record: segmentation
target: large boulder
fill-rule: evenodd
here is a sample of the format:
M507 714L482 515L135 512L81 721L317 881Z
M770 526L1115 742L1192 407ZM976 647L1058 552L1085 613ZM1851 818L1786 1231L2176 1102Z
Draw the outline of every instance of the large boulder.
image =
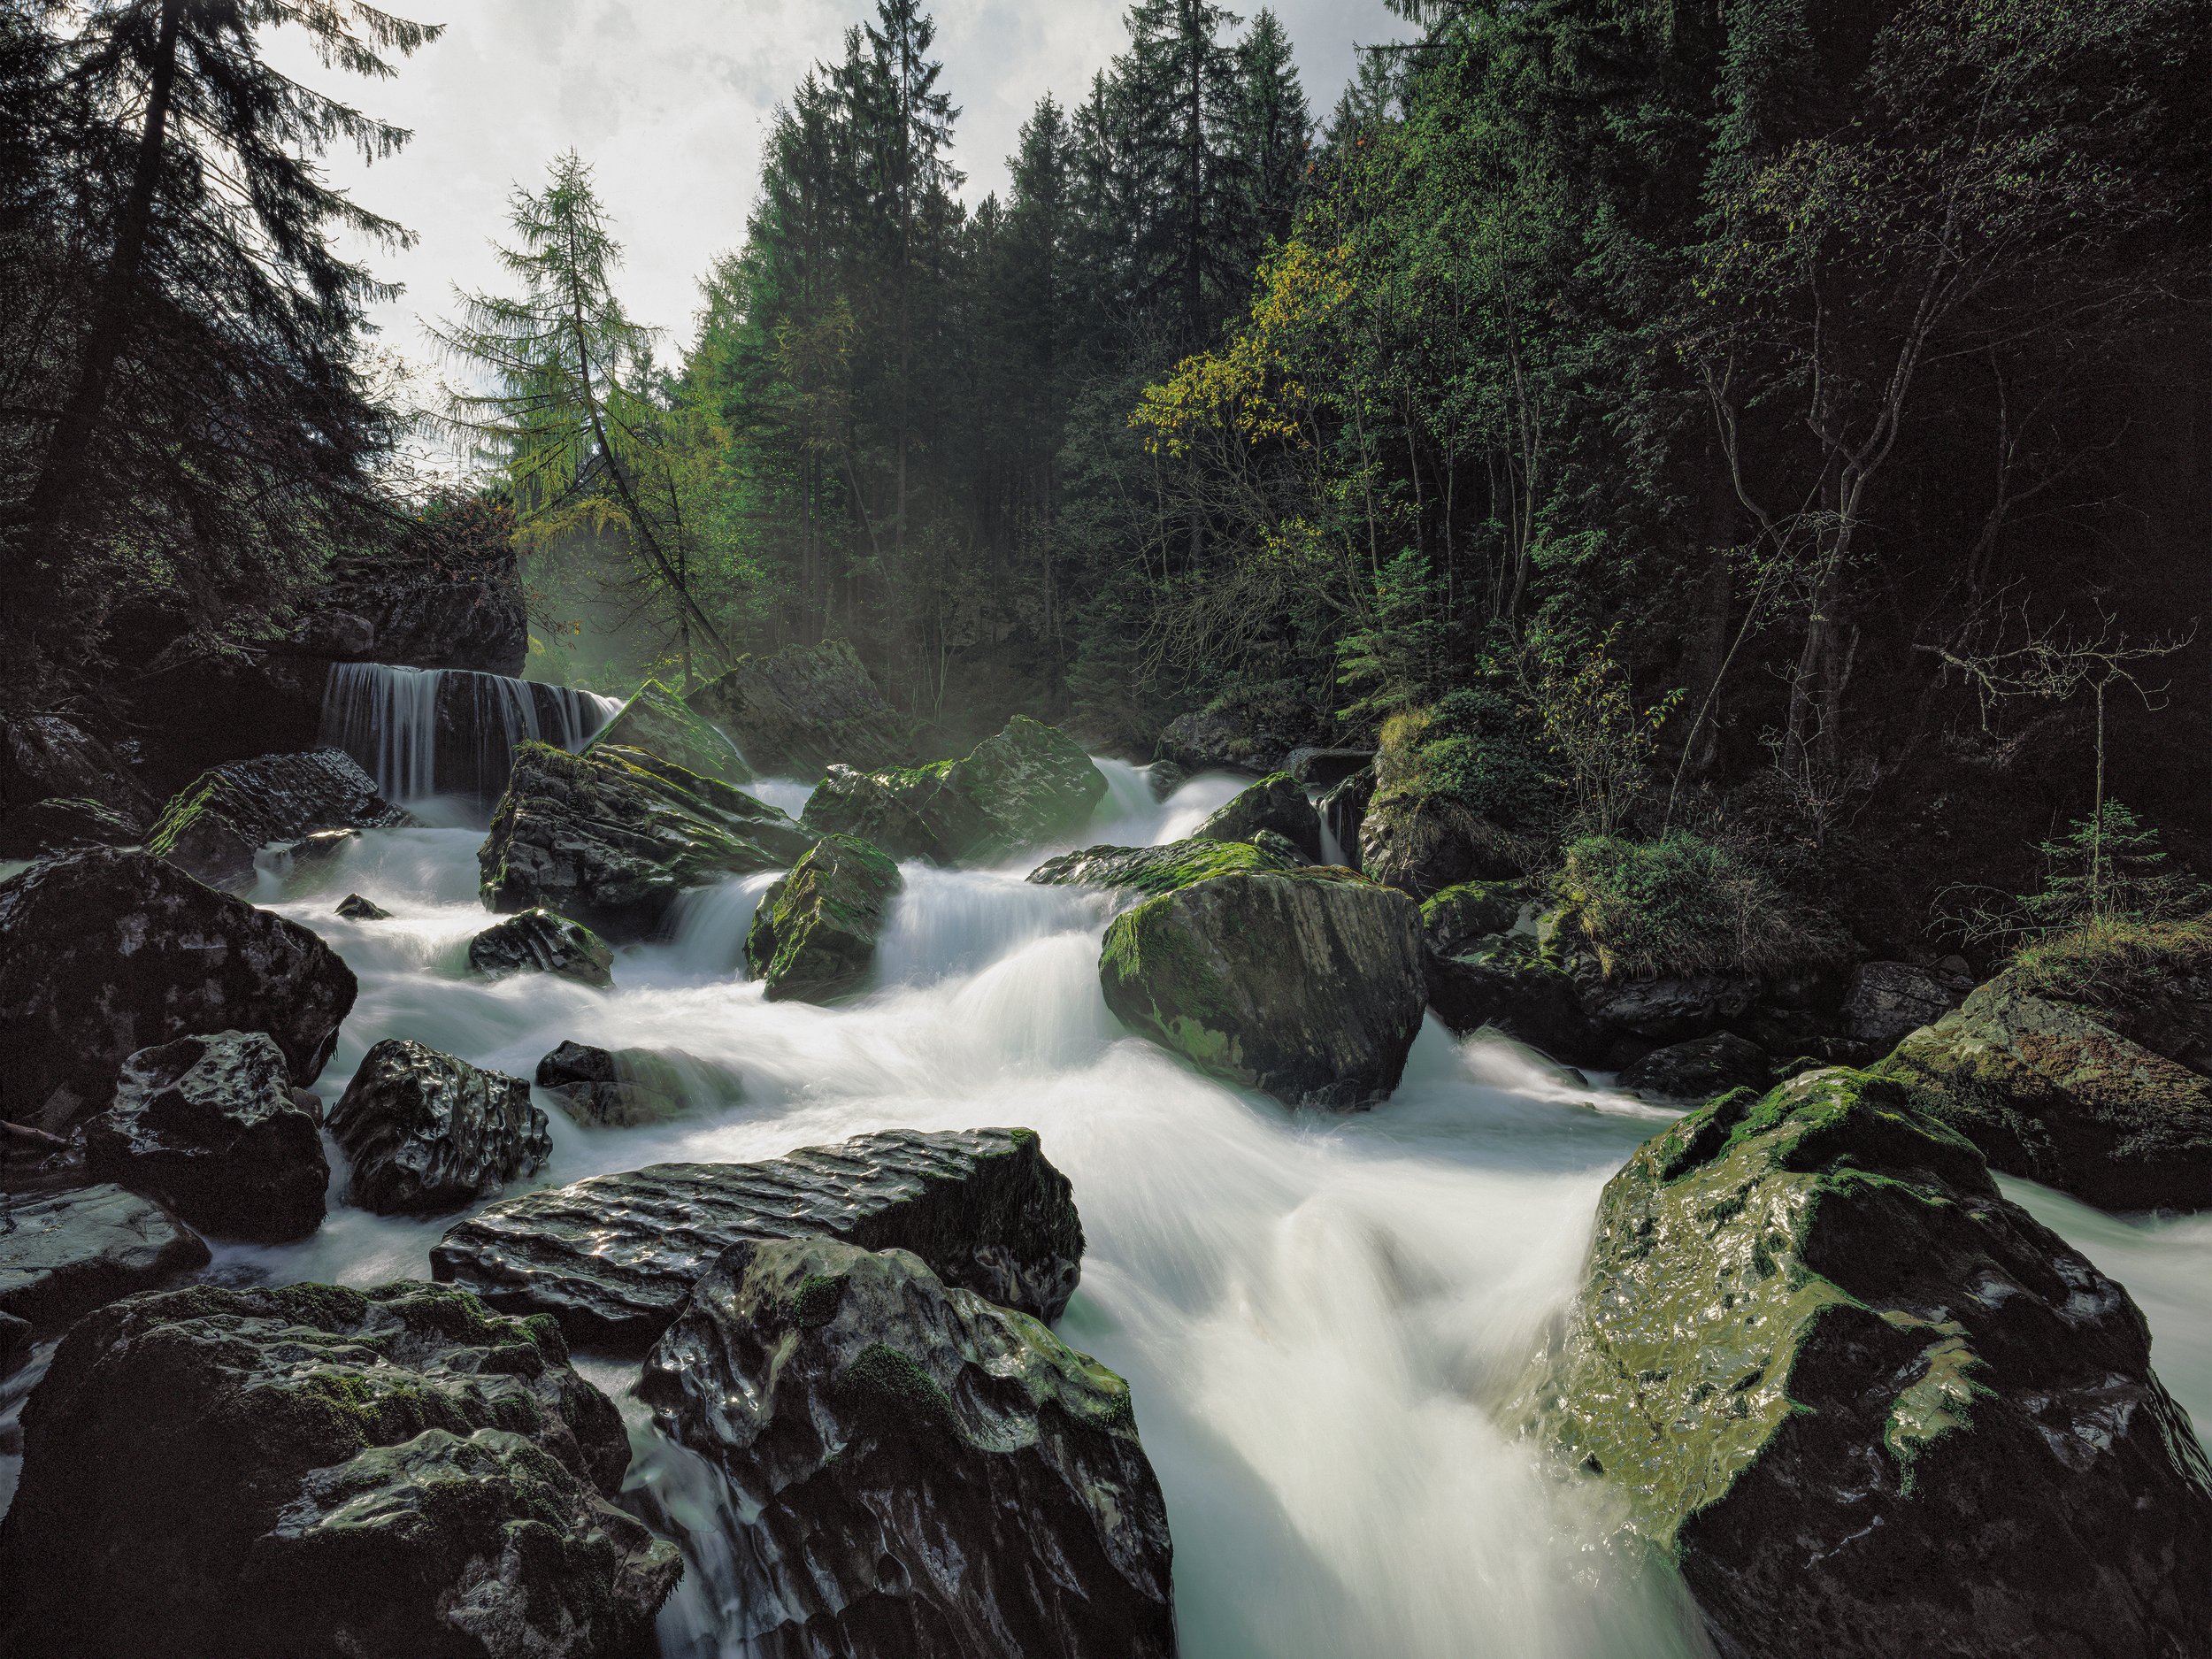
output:
M112 1107L84 1125L87 1172L157 1200L197 1229L228 1237L281 1243L313 1233L323 1218L329 1171L316 1116L295 1102L285 1057L265 1033L228 1032L185 1038L139 1052L126 1061Z
M53 713L0 713L0 818L38 803L58 799L90 799L128 820L142 822L151 805L141 785L127 774L114 753L68 718Z
M765 999L826 1002L862 987L872 968L878 936L903 881L894 861L865 841L849 835L826 833L784 877L760 896L745 946L753 975L764 982Z
M293 1082L309 1085L320 1073L357 992L354 976L335 954L308 929L204 885L165 860L140 851L98 849L46 858L0 885L0 1051L9 1057L0 1074L0 1109L8 1118L60 1133L111 1102L123 1063L131 1054L183 1036L228 1030L265 1032L283 1052Z
M271 844L294 842L322 831L414 826L416 818L379 796L376 784L349 756L334 748L297 754L271 755L211 768L167 803L149 837L148 849L213 887L235 887L250 885L256 875L256 855Z
M1156 746L1156 758L1174 762L1193 772L1226 769L1262 776L1283 770L1288 756L1302 748L1313 748L1325 739L1327 718L1311 705L1295 697L1263 695L1220 699L1208 708L1177 717L1162 729Z
M719 780L699 776L637 749L596 746L579 756L546 744L528 743L518 749L511 778L479 856L486 907L503 914L542 907L582 922L618 944L649 937L662 926L679 893L734 875L787 866L816 839L786 815Z
M612 951L590 929L541 907L524 910L473 935L469 943L466 960L472 972L488 978L502 978L518 972L545 972L603 989L612 985Z
M498 676L521 675L530 649L526 600L511 534L511 519L498 521L498 511L472 503L434 510L400 545L340 560L328 587L304 614L293 648L307 655L434 669L471 670Z
M21 807L0 810L0 859L34 859L52 854L99 846L131 846L142 841L146 834L141 822L88 797L61 797L35 801Z
M1290 1104L1356 1110L1387 1096L1398 1082L1426 1004L1419 911L1407 896L1343 871L1248 872L1214 877L1148 900L1115 919L1105 934L1100 976L1108 1007L1133 1030L1155 1040L1225 1082L1264 1091Z
M941 864L994 860L1079 833L1107 791L1106 780L1079 743L1056 729L1016 715L1002 731L958 761L942 761L913 769L868 773L834 765L806 804L803 819L810 830L857 835L896 858L922 857Z
M389 1038L372 1047L328 1118L328 1128L353 1164L346 1197L354 1205L380 1213L435 1213L474 1202L541 1168L551 1153L546 1114L531 1103L526 1080L481 1069L411 1041Z
M732 741L660 682L649 680L629 698L593 739L593 745L634 749L658 757L693 773L737 787L752 781L755 774Z
M456 1225L430 1253L434 1278L462 1284L502 1309L551 1314L577 1343L640 1354L665 1329L702 1274L736 1241L824 1236L872 1248L910 1248L947 1280L1048 1321L1062 1312L1079 1277L1083 1236L1067 1179L1043 1157L1035 1133L1020 1128L956 1132L887 1131L754 1164L666 1164L506 1199Z
M1655 1049L1620 1073L1619 1087L1645 1098L1663 1102L1701 1103L1740 1087L1763 1092L1774 1079L1772 1061L1764 1050L1743 1037L1724 1032Z
M1358 827L1359 869L1374 879L1425 899L1458 884L1479 880L1509 880L1524 876L1532 865L1532 855L1527 838L1502 828L1465 806L1440 795L1410 789L1379 790L1368 800Z
M918 1256L818 1239L735 1246L708 1272L647 1363L639 1389L663 1432L719 1464L740 1494L728 1545L747 1653L791 1659L1167 1659L1176 1652L1170 1540L1163 1497L1140 1440L1126 1383L1029 1318L941 1281Z
M836 762L866 772L904 766L914 758L911 729L885 702L850 645L841 639L744 659L727 672L689 694L691 709L728 731L750 765L767 775L814 779Z
M0 1233L0 1314L26 1321L37 1329L65 1327L92 1307L165 1284L209 1263L207 1245L158 1204L108 1182L34 1197L11 1197L5 1202L9 1226Z
M2000 1193L1970 1143L1909 1108L1901 1090L1879 1079L1833 1069L1805 1075L1762 1097L1740 1090L1682 1120L1642 1147L1604 1190L1582 1292L1522 1403L1525 1422L1606 1488L1634 1532L1677 1563L1724 1655L2044 1659L2200 1652L2212 1617L2212 1475L2188 1418L2151 1372L2147 1329L2124 1290Z
M1132 848L1102 845L1060 856L1039 866L1026 878L1031 883L1123 888L1149 895L1164 894L1218 875L1249 871L1279 871L1300 867L1296 857L1286 857L1265 846L1244 841L1216 841L1194 838L1152 847Z
M1512 933L1521 926L1535 895L1529 885L1518 881L1463 883L1443 890L1425 902L1421 908L1425 942L1430 949L1446 956L1484 938Z
M588 1127L630 1127L676 1118L700 1101L733 1102L741 1096L741 1080L726 1068L679 1052L629 1048L612 1050L566 1040L540 1060L534 1074L535 1086L547 1092L572 1120Z
M1287 772L1273 774L1248 787L1202 821L1191 833L1193 839L1248 842L1264 830L1281 834L1296 848L1308 865L1322 864L1321 819L1307 798L1303 786Z
M0 1654L86 1659L134 1653L181 1659L322 1655L435 1655L442 1659L633 1659L653 1649L653 1617L681 1571L677 1550L612 1504L628 1462L627 1436L613 1403L574 1371L549 1323L490 1317L464 1292L398 1283L364 1292L320 1284L231 1291L207 1286L129 1299L94 1313L69 1334L26 1409L22 1482L0 1535Z
M1957 1007L1972 987L1971 979L1902 962L1874 961L1860 964L1854 972L1841 1010L1845 1036L1863 1049L1877 1055L1886 1053L1919 1027L1933 1024Z
M1463 1037L1488 1027L1569 1064L1597 1064L1608 1058L1606 1042L1582 1012L1576 979L1565 962L1531 933L1513 932L1466 939L1448 951L1431 949L1425 952L1424 969L1430 1007L1448 1029ZM1447 913L1439 918L1448 938L1452 928Z
M2154 945L2140 969L2122 971L2111 983L2083 982L2015 967L1974 990L1959 1010L1906 1038L1878 1070L1907 1089L1916 1106L1971 1140L1995 1168L2059 1188L2107 1210L2200 1209L2212 1204L2212 974L2195 952L2171 952L2162 965Z

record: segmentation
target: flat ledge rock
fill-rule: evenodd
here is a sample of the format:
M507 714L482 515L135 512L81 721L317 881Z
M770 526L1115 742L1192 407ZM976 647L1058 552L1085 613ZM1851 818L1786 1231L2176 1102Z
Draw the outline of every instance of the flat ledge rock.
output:
M105 1182L10 1204L12 1230L0 1235L0 1312L42 1328L65 1325L87 1310L134 1292L151 1289L209 1262L206 1244L159 1205Z

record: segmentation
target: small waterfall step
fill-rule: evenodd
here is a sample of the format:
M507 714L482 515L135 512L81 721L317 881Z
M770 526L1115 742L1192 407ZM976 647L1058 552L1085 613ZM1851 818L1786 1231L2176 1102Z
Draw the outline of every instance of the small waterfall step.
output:
M588 743L621 706L616 700L586 691L466 670L422 669L377 664L336 664L329 670L321 718L320 742L343 749L374 778L383 796L401 803L441 795L469 795L488 806L505 790L516 746L526 741L547 741L574 752Z

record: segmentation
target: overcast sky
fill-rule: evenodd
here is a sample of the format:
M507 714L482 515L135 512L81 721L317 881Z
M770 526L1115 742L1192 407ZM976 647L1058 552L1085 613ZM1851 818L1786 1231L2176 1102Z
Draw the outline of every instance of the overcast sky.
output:
M426 349L414 319L448 312L451 288L496 283L488 241L502 232L505 201L517 182L535 186L549 157L572 146L593 164L628 256L622 293L634 315L672 332L673 345L689 336L697 279L716 254L737 244L757 187L760 149L769 116L814 61L841 56L842 31L874 8L868 0L382 0L392 11L447 27L445 35L381 85L329 75L281 48L278 61L369 111L414 130L408 150L366 171L334 157L332 168L365 205L402 221L421 238L413 250L373 258L379 273L406 283L406 296L381 313L388 345L416 357ZM1123 0L936 0L941 83L962 111L955 138L971 201L1005 186L1004 159L1035 100L1048 89L1068 104L1124 43ZM1317 117L1325 116L1353 70L1355 43L1398 37L1403 28L1379 0L1273 0L1294 42L1302 75Z

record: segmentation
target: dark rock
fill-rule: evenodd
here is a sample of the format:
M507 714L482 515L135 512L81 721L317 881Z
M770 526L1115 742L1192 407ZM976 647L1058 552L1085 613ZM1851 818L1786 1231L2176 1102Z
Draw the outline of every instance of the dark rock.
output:
M1489 1025L1551 1057L1572 1064L1598 1064L1606 1057L1605 1044L1582 1013L1574 977L1561 960L1543 949L1532 936L1518 933L1487 936L1467 942L1449 955L1425 950L1424 966L1430 1008L1453 1033L1466 1036Z
M1526 875L1536 858L1528 839L1496 826L1463 805L1436 795L1415 792L1379 790L1370 800L1361 820L1358 840L1361 870L1376 880L1425 899L1454 886L1472 881L1511 880Z
M1619 1087L1646 1098L1669 1102L1701 1102L1737 1088L1766 1089L1772 1079L1771 1062L1765 1051L1749 1041L1727 1032L1657 1048L1620 1073Z
M327 1127L353 1163L347 1201L379 1213L433 1212L467 1204L541 1168L551 1152L548 1119L529 1100L529 1085L521 1079L483 1070L410 1041L388 1038L372 1048L327 1119Z
M1287 772L1277 772L1251 786L1208 817L1192 833L1192 839L1247 842L1264 830L1284 836L1302 856L1302 863L1313 866L1322 863L1321 820L1306 796L1303 787Z
M35 1340L35 1330L29 1321L10 1314L0 1313L0 1379L14 1371L29 1354ZM5 1435L0 1432L0 1448L5 1447Z
M1600 1033L1614 1039L1617 1050L1624 1039L1640 1040L1642 1044L1665 1045L1708 1035L1747 1014L1760 991L1755 981L1723 975L1693 975L1648 979L1602 977L1594 958L1584 956L1577 964L1578 996L1583 1014Z
M1107 1006L1133 1031L1161 1043L1225 1082L1264 1091L1290 1104L1349 1110L1370 1105L1395 1089L1426 1002L1418 910L1407 897L1346 872L1310 870L1290 872L1249 872L1215 877L1148 900L1115 919L1106 933L1100 965Z
M807 803L803 822L817 833L839 833L863 838L895 858L922 857L941 864L991 861L1080 832L1107 791L1106 780L1079 744L1055 728L1017 715L1000 733L980 744L967 757L902 771L864 773L833 765Z
M1286 757L1282 768L1305 787L1327 791L1371 765L1376 757L1372 750L1303 747L1293 749Z
M1316 805L1320 818L1342 850L1349 868L1362 869L1362 833L1365 815L1376 787L1372 769L1357 772L1330 788Z
M752 781L754 773L731 741L658 681L648 680L593 739L593 745L639 749L692 773L738 787Z
M495 978L522 972L547 972L602 988L612 986L612 951L590 929L541 907L523 911L472 936L468 948L467 964L473 973Z
M1248 841L1192 839L1139 849L1101 845L1054 857L1032 872L1026 879L1035 884L1124 887L1148 895L1163 895L1217 875L1247 871L1277 871L1302 867L1294 848L1286 854Z
M1842 1009L1845 1033L1852 1041L1874 1053L1886 1053L1917 1028L1935 1023L1959 1005L1972 985L1904 962L1870 962L1860 964L1855 972Z
M830 640L815 646L794 646L770 656L747 658L719 678L691 693L690 708L728 731L750 765L768 775L815 779L833 763L843 763L864 772L903 766L915 757L910 730L883 699L849 642Z
M319 726L321 741L343 749L394 793L410 799L445 794L466 796L489 809L507 788L517 747L540 741L572 752L582 750L605 722L607 700L574 688L455 669L419 670L380 664L340 664L330 667Z
M1447 956L1485 937L1511 933L1519 926L1535 892L1526 882L1467 882L1445 889L1424 902L1421 908L1425 942L1432 950Z
M294 648L308 655L435 669L467 670L509 677L523 673L529 643L526 601L511 538L503 528L490 527L485 534L415 537L397 549L342 561L326 591L308 612Z
M1191 774L1182 766L1171 761L1157 760L1146 768L1146 777L1148 787L1156 801L1164 803L1174 795L1189 779Z
M518 749L511 780L479 856L485 904L503 914L541 907L584 923L618 944L649 937L661 926L680 892L733 875L784 867L796 860L816 839L784 814L718 780L700 777L639 750L598 745L581 756L532 742Z
M1317 711L1277 698L1220 703L1210 709L1178 716L1162 730L1156 749L1156 758L1173 762L1194 772L1219 770L1244 772L1261 777L1282 769L1288 755L1299 748L1315 746L1325 723Z
M162 859L137 850L95 849L44 859L0 886L0 1051L10 1057L0 1077L6 1117L59 1133L109 1104L127 1056L188 1034L225 1030L266 1032L284 1053L295 1083L312 1083L327 1059L357 989L351 971L310 930L205 886Z
M2144 1321L2119 1286L2000 1194L1970 1144L1905 1106L1901 1091L1878 1079L1833 1069L1799 1079L1762 1099L1745 1090L1726 1096L1649 1141L1605 1188L1584 1288L1521 1410L1538 1433L1610 1489L1635 1532L1678 1564L1723 1654L1880 1659L1905 1654L2011 1659L2196 1653L2212 1623L2212 1478L2189 1419L2153 1376Z
M989 1128L959 1133L884 1132L755 1164L667 1164L505 1199L456 1225L430 1254L435 1278L463 1284L495 1305L519 1312L549 1312L577 1343L640 1354L665 1329L700 1277L723 1251L737 1241L824 1236L870 1248L910 1248L949 1281L1049 1322L1062 1312L1079 1277L1083 1237L1067 1179L1043 1157L1033 1131Z
M731 1548L736 1602L755 1613L748 1650L785 1659L1165 1659L1176 1652L1169 1532L1163 1498L1139 1439L1126 1383L1029 1318L943 1284L918 1256L818 1239L734 1246L705 1277L647 1363L639 1389L663 1431L719 1464L741 1494Z
M576 1123L593 1127L629 1127L664 1121L683 1114L697 1101L731 1102L741 1097L739 1079L725 1068L680 1053L634 1048L610 1050L567 1041L540 1060L534 1077L537 1087L549 1092Z
M865 841L845 834L826 834L782 879L760 896L745 948L752 975L764 981L765 999L826 1002L863 987L872 968L878 936L903 880L895 862Z
M100 846L132 846L145 839L141 825L95 800L81 797L41 800L19 808L0 809L0 859L34 859L52 854Z
M295 842L320 832L413 826L417 819L378 796L375 784L349 757L334 748L298 754L272 755L211 768L167 803L149 838L148 849L212 886L230 888L251 883L257 853L273 843Z
M0 810L12 811L42 802L63 799L89 799L132 822L142 822L152 804L138 784L129 778L113 753L70 720L51 713L0 713Z
M266 1034L230 1032L182 1039L134 1054L126 1062L112 1107L84 1125L88 1171L161 1202L194 1227L223 1236L279 1243L308 1236L323 1220L329 1170L319 1132L319 1118L295 1104L284 1056Z
M89 1309L173 1279L208 1263L211 1253L202 1240L157 1203L111 1184L100 1184L28 1198L5 1199L9 1228L0 1232L0 1311L46 1330L65 1326Z
M366 921L391 919L392 913L358 894L349 894L335 908L334 913L342 918L358 921Z
M136 1298L102 1310L71 1332L26 1408L22 1485L0 1532L0 1654L85 1659L137 1653L180 1659L321 1655L442 1655L456 1659L630 1659L653 1650L653 1617L681 1571L676 1549L611 1504L628 1461L627 1437L613 1403L576 1374L549 1323L492 1317L463 1292L397 1283L364 1293L320 1284L229 1291L208 1286Z

